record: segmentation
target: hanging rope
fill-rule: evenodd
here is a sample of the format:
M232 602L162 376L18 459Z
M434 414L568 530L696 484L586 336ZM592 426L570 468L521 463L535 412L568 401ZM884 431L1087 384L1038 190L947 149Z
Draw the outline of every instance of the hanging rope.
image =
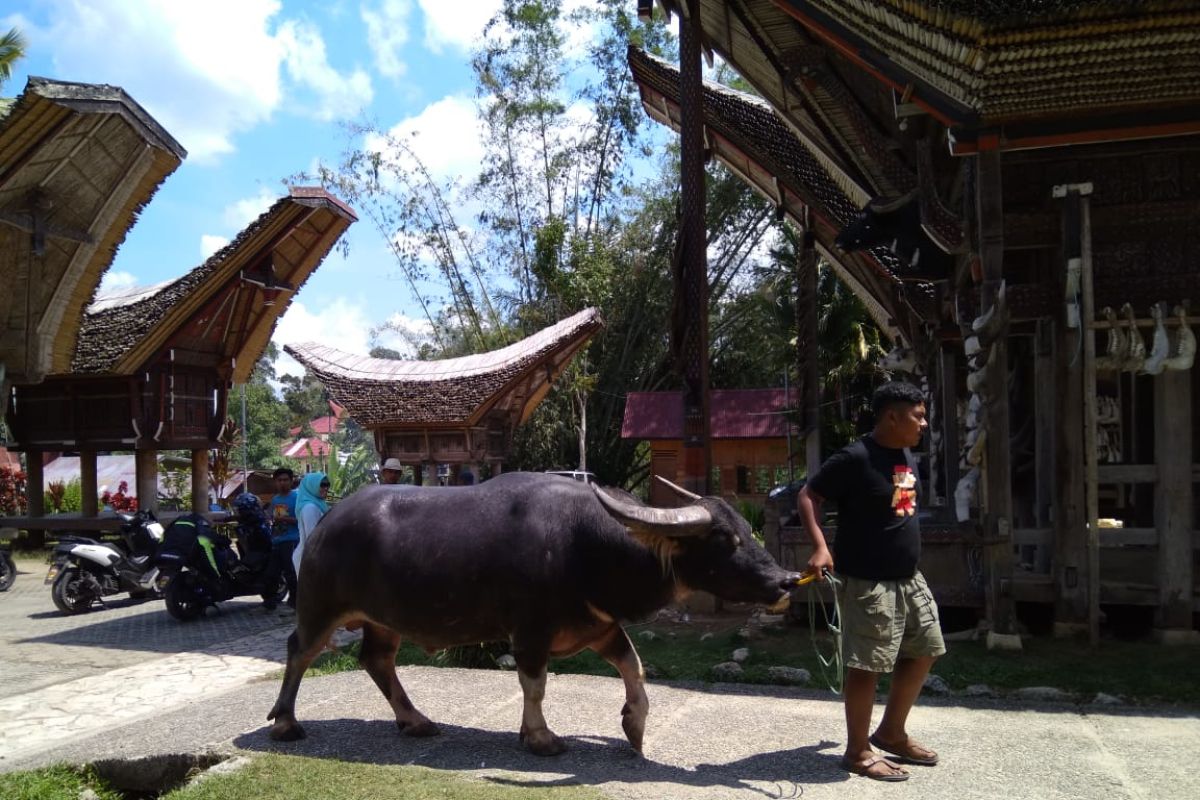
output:
M842 655L842 638L840 626L841 613L838 597L838 588L842 583L832 573L825 571L821 577L831 588L833 612L831 616L820 595L818 578L817 574L805 573L799 584L808 586L808 611L810 631L814 651L817 657L823 680L833 693L841 695L844 685L844 667ZM832 642L832 648L827 657L822 651L822 646L818 639L816 624L816 609L819 606Z

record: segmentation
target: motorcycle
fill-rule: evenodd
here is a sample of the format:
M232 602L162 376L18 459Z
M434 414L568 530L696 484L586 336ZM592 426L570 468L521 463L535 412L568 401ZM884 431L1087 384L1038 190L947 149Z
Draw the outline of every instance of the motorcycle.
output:
M63 535L54 551L54 561L44 582L51 586L52 599L56 607L65 614L84 613L103 597L126 592L134 599L151 599L160 596L159 571L153 561L163 537L163 528L150 510L142 510L132 514L121 514L121 546L78 535Z
M287 589L282 576L271 586L266 585L271 546L270 523L254 495L244 494L235 500L234 509L237 514L237 551L230 538L217 530L200 514L188 514L176 519L166 531L155 562L167 578L164 592L167 611L174 619L190 622L203 616L207 608L238 596L260 595L265 602L275 602Z
M6 591L12 586L15 581L17 570L10 553L8 545L5 541L0 541L0 592Z

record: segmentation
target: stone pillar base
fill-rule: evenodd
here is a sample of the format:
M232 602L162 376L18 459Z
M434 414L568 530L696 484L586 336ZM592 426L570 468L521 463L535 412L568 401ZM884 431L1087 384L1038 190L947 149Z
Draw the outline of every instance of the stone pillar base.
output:
M1085 623L1061 622L1055 622L1053 625L1053 636L1057 639L1080 638L1086 638L1089 634L1089 626Z
M1020 636L1015 634L1002 634L989 631L986 638L986 645L988 650L1021 651L1023 648Z
M1157 629L1153 631L1154 640L1160 644L1167 645L1191 645L1200 644L1200 631L1192 629Z

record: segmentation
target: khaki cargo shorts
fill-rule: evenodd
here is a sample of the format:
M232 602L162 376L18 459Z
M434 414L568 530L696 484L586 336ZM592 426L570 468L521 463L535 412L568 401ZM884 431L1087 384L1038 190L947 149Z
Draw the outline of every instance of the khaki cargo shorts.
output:
M921 572L917 572L910 580L874 581L841 575L842 584L838 588L838 599L840 604L843 660L846 667L878 673L891 672L898 657L907 658L939 656L946 652L940 626L936 603Z

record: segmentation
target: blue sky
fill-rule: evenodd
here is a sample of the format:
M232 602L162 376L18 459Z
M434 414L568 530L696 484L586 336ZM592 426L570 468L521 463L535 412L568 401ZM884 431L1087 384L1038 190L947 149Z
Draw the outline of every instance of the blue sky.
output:
M481 155L468 54L501 0L104 0L4 0L0 28L19 27L28 39L28 53L2 91L7 97L20 93L28 75L121 86L183 144L190 154L179 169L167 179L129 235L105 279L105 286L148 285L177 277L204 260L283 194L283 177L312 167L318 160L334 163L347 142L337 122L366 115L385 128L416 133L415 148L437 175L475 177ZM369 328L396 316L417 317L416 306L388 260L381 237L364 221L350 228L350 257L333 252L297 296L276 331L277 343L315 339L350 352L367 352ZM279 367L297 373L300 367L287 358Z

